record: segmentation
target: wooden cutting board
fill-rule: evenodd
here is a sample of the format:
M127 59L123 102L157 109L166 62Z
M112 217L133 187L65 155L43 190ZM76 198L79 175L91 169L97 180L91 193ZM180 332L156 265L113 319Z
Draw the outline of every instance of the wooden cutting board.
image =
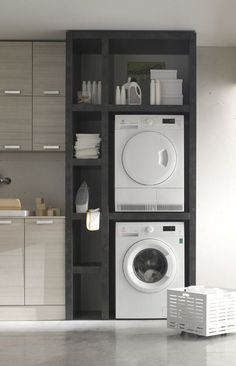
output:
M0 210L21 210L21 203L19 199L10 199L0 198Z

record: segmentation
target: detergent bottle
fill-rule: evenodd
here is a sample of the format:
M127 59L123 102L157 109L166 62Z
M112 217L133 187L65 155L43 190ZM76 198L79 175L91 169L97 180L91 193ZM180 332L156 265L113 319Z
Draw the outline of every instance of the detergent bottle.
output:
M128 104L131 105L140 105L142 102L142 94L141 89L137 82L135 78L132 78L128 86Z

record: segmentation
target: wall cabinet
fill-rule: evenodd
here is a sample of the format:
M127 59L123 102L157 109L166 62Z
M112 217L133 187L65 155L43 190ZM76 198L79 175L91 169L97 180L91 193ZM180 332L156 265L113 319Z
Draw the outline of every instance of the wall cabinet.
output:
M0 44L0 95L32 95L32 42L8 42L2 41Z
M33 42L33 95L36 96L49 96L65 96L65 42Z
M25 227L25 305L64 305L65 301L65 267L64 260L65 256L64 219L27 219Z
M24 219L0 219L0 292L0 305L24 305Z
M31 97L22 97L13 96L9 97L0 97L0 151L14 151L18 150L27 151L32 151L32 101Z
M34 97L33 100L33 150L38 151L46 151L50 150L55 151L61 151L65 150L65 101L64 97L59 97L55 98L49 97Z
M8 150L13 151L17 150L22 151L65 151L65 42L8 42L2 41L0 44L0 151Z

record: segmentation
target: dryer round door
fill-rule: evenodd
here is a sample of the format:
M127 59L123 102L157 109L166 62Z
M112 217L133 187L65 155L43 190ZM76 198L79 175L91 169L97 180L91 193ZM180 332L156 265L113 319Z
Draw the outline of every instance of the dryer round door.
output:
M146 239L135 243L128 250L125 255L123 262L123 270L126 278L131 285L136 289L142 292L158 292L169 286L175 278L177 266L175 256L171 248L161 241L153 239Z
M122 162L124 170L131 179L137 183L148 186L157 185L163 182L172 175L176 167L177 157L175 149L171 141L165 136L160 133L145 131L137 134L128 140L123 150L122 157Z

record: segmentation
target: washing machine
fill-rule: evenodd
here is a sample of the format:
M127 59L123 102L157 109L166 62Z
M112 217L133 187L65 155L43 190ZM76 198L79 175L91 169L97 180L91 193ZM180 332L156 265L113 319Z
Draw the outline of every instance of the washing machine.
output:
M184 211L184 115L115 115L115 211L121 211Z
M138 222L134 223L126 222L121 223L116 223L116 310L116 318L119 319L165 318L167 310L167 288L175 288L184 287L185 283L184 276L184 222Z

